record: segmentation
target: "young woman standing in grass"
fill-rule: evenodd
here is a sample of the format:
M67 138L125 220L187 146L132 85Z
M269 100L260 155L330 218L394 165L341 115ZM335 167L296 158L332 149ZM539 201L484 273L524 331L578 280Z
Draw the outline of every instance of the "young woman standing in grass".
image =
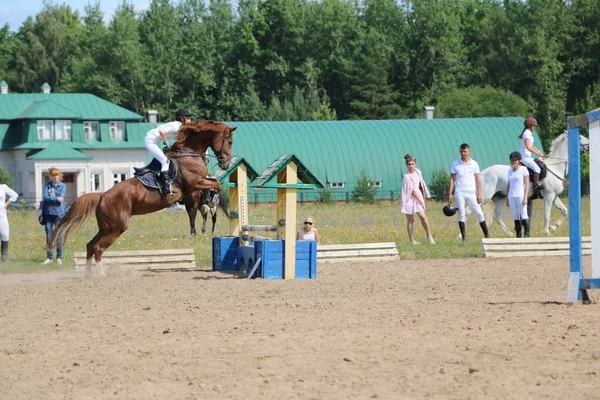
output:
M401 213L406 214L407 222L407 228L409 239L413 245L420 245L414 238L414 214L418 215L427 235L427 239L430 244L436 244L432 236L429 222L425 213L426 207L425 199L431 197L427 187L423 179L420 171L416 167L416 159L409 154L404 157L408 171L403 175L402 194L402 206Z

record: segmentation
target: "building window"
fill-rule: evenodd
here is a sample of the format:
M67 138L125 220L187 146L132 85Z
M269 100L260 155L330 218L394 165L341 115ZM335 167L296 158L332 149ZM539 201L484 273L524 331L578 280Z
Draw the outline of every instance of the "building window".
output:
M329 184L331 188L344 188L345 186L345 182L332 182Z
M37 122L38 140L52 140L53 138L53 121L49 120L38 120Z
M125 173L114 173L113 176L113 185L115 185L122 181L126 180L127 178L127 174Z
M373 185L373 187L377 187L378 188L382 187L382 181L375 181Z
M83 123L84 133L84 137L86 141L98 141L100 136L99 135L99 122L97 121L86 121Z
M91 191L94 192L100 192L102 191L101 182L101 173L92 173L91 176Z
M71 140L71 120L58 120L54 121L50 120L38 120L37 122L38 140Z
M69 120L57 120L54 122L55 126L55 140L71 140L71 121Z
M125 122L121 121L110 121L110 136L112 140L117 141L124 140L126 139L125 130Z

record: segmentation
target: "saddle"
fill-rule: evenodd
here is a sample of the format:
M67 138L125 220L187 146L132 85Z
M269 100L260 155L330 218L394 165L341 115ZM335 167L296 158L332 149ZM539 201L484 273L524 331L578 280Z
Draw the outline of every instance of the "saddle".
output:
M140 168L134 166L134 175L144 186L155 189L160 189L160 180L159 176L161 171L161 163L154 158L148 165ZM175 181L179 178L180 174L179 166L176 160L170 159L168 175L170 181Z
M538 159L533 160L540 168L540 174L539 179L540 181L546 178L547 172L547 168L545 164L542 160ZM533 175L534 173L532 169L528 168L529 175L530 181L531 183L533 180Z

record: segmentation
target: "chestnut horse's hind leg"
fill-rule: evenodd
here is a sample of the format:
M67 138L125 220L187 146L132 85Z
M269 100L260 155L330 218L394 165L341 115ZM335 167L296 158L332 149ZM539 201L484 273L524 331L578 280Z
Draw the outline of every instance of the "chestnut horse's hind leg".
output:
M86 247L87 249L86 261L85 278L91 278L94 276L93 271L92 258L95 254L96 243L104 236L104 233L101 229L94 237L93 239L88 242ZM105 275L101 267L100 268L100 275L103 276Z
M102 264L102 255L108 247L110 247L120 236L126 229L122 231L113 232L106 234L102 235L99 239L93 246L93 252L96 263L98 270L98 274L101 276L106 276Z

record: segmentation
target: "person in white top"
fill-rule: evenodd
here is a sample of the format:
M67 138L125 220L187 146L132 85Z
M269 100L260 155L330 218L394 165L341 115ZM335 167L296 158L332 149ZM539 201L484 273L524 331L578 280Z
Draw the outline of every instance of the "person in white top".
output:
M311 240L316 241L318 246L320 243L320 238L318 230L314 226L314 220L311 216L304 219L304 227L297 232L297 240Z
M527 168L523 166L521 162L522 158L520 153L515 151L510 154L510 159L511 167L508 173L508 179L507 198L506 203L510 208L513 218L517 238L521 238L521 228L524 228L524 233L525 237L530 237L530 226L527 212L527 208L529 184L529 174Z
M467 143L463 143L460 147L461 158L452 163L448 199L450 204L455 198L458 209L458 223L463 242L466 242L465 218L465 201L469 206L476 214L485 237L488 238L489 234L485 218L480 205L482 201L482 191L479 166L477 162L470 158L470 147Z
M533 177L532 182L534 190L538 188L543 183L539 180L540 172L540 167L535 162L532 156L532 153L536 154L541 157L545 157L545 154L535 147L534 142L533 130L538 126L537 122L535 118L530 117L524 120L524 128L522 132L519 136L521 140L520 154L521 156L521 163L533 171Z
M6 262L8 257L9 237L9 224L7 210L10 204L17 200L18 194L13 190L5 184L0 184L0 235L1 243L0 252L1 254L0 259L2 262ZM8 200L6 200L6 196L10 196Z
M183 124L190 124L192 115L191 111L186 108L181 108L176 112L175 117L176 121L171 122L158 125L157 127L149 131L146 135L144 143L145 147L161 164L161 173L160 173L162 193L172 195L178 192L172 190L168 172L169 168L169 160L162 149L158 146L162 139L168 152L169 148L169 143L168 139L175 137Z

